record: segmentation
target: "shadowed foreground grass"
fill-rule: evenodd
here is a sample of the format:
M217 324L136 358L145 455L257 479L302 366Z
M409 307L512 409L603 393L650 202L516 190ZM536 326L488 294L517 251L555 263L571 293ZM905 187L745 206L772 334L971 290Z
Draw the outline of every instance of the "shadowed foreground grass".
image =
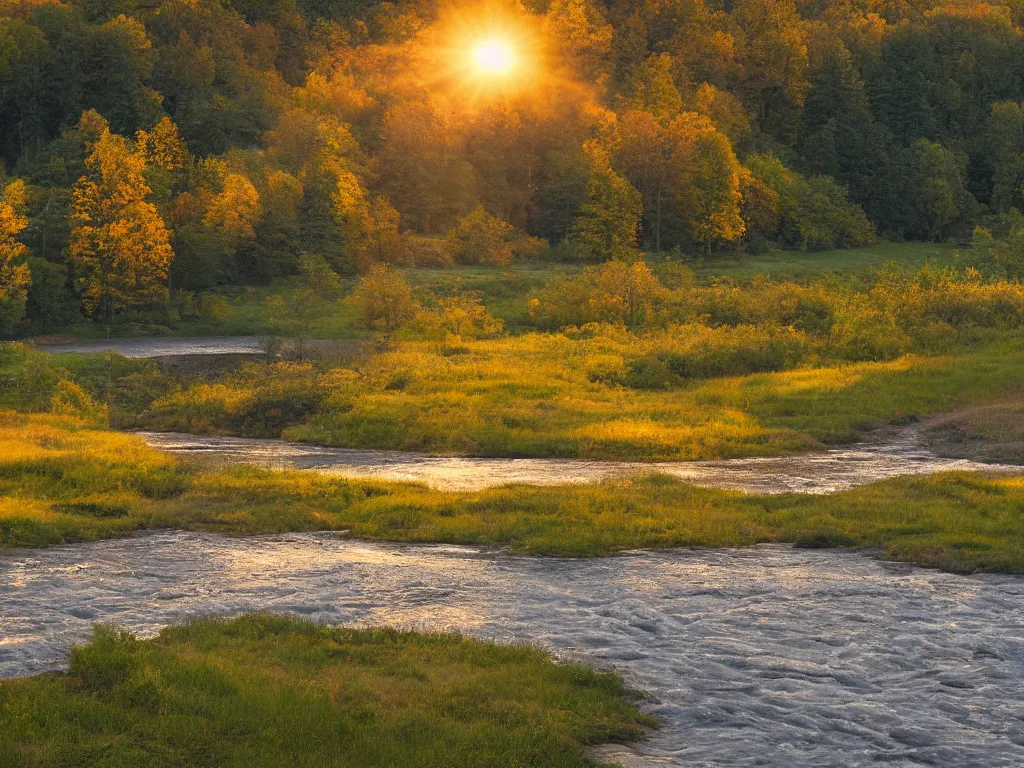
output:
M122 536L141 529L172 528L246 534L301 530L346 530L359 537L393 541L500 545L531 554L590 556L643 547L740 546L763 542L793 542L805 546L862 546L882 548L887 556L951 570L1024 572L1024 478L958 473L886 481L827 496L760 496L696 487L669 477L654 475L589 485L509 486L472 493L448 493L409 484L347 480L306 472L271 471L240 467L207 471L150 448L134 436L89 428L73 420L0 411L0 546L46 546L70 541Z
M152 768L195 765L279 768L283 766L399 766L484 768L488 766L591 766L583 745L637 739L653 721L635 708L636 696L624 688L620 677L574 665L557 665L545 652L529 647L488 644L451 635L324 627L309 622L267 615L252 615L228 621L207 619L164 630L153 640L140 641L128 634L99 626L90 644L71 650L70 672L0 682L0 765L54 767L103 765L109 768Z

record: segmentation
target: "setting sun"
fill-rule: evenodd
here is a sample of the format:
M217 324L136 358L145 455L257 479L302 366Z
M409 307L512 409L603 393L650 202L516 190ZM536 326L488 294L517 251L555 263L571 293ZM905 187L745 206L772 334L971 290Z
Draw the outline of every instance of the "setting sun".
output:
M494 75L505 75L515 66L516 60L515 52L512 46L506 41L498 39L491 39L483 42L476 46L473 51L474 63L478 70L484 73Z

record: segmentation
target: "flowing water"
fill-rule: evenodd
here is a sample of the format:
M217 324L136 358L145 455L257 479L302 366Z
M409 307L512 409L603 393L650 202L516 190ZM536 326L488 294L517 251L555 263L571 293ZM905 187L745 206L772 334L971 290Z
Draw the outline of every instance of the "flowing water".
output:
M194 533L166 532L133 538L38 550L0 550L0 675L13 676L60 668L69 643L85 640L93 622L110 622L145 635L188 616L268 609L339 623L388 624L424 629L453 629L496 641L537 643L567 658L621 670L631 683L654 696L648 707L664 724L636 749L643 765L800 767L889 765L993 768L1024 765L1024 578L994 575L966 577L873 560L859 553L762 546L745 549L642 552L601 559L528 558L465 547L373 544L320 533L238 538Z
M421 482L442 490L471 491L512 483L549 484L590 482L658 471L701 485L762 493L829 493L862 484L900 475L919 475L952 470L1002 472L1022 472L1022 467L988 464L939 457L922 446L916 430L907 430L891 442L881 444L865 443L821 452L784 457L731 459L715 461L646 463L557 459L459 458L390 451L333 448L269 439L254 439L174 433L138 432L152 447L222 462L254 464L267 467L308 469L352 477Z
M216 355L237 354L262 354L264 350L257 336L224 336L218 337L150 337L84 340L67 344L47 345L40 348L52 354L71 353L89 353L113 351L129 358L144 358L174 356Z

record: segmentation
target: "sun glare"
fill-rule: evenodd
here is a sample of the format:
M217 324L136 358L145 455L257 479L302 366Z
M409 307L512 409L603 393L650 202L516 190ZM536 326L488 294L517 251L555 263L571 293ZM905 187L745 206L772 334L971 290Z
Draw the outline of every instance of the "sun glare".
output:
M505 75L515 66L516 60L515 52L512 46L506 41L498 39L491 39L480 43L473 49L473 58L477 69L483 73L494 75Z

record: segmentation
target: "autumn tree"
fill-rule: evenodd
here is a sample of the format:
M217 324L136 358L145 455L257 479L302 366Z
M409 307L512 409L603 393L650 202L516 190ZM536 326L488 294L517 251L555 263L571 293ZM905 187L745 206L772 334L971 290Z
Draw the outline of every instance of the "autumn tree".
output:
M586 259L630 258L636 253L638 228L643 205L642 196L630 183L611 168L607 155L601 150L591 150L589 154L591 170L587 186L586 198L573 225L570 240Z
M166 205L170 201L174 188L184 177L190 157L187 146L181 137L177 127L168 117L164 116L150 131L140 129L136 134L136 150L144 159L146 166L146 179L152 191L152 196L158 204Z
M394 333L409 322L416 316L419 306L408 283L398 271L386 264L374 264L358 283L353 293L346 300L356 310L363 325L368 328L380 332L385 341L390 341Z
M22 262L28 254L28 248L15 238L28 226L28 220L23 214L25 203L25 185L20 179L7 185L0 203L0 334L10 334L24 315L31 278L29 267Z
M613 28L605 19L601 4L593 0L553 0L548 9L546 21L552 39L558 40L563 52L582 75L596 78L603 71L605 58L611 52L613 33Z
M672 62L669 53L652 54L630 73L626 86L626 91L623 101L628 109L646 111L660 121L667 120L679 112L682 106L682 98L674 82L672 71Z
M263 209L258 192L253 184L243 175L236 173L230 173L224 178L223 188L211 201L204 218L204 224L223 233L236 242L252 241L255 237L255 227L263 214Z
M459 114L450 106L438 98L423 102L408 102L397 104L385 113L382 131L383 145L380 152L382 186L391 201L400 212L407 227L428 234L447 231L460 217L473 208L476 201L476 173L465 157L465 135Z
M740 167L727 137L718 131L707 118L688 111L664 122L659 122L648 112L635 111L625 114L621 121L621 141L616 161L627 177L640 191L643 201L645 230L656 251L662 249L665 229L675 230L675 245L681 236L709 252L714 242L735 240L742 235L744 227L740 211Z
M68 254L75 273L75 281L86 312L95 318L112 319L115 314L126 309L166 304L168 296L166 282L170 263L173 255L167 230L154 205L145 200L151 190L145 180L145 160L123 137L103 127L85 162L86 172L73 186L72 229Z
M378 195L370 199L367 208L367 224L361 246L361 254L364 261L370 262L399 263L406 258L406 240L400 230L400 214L390 203L386 196Z
M675 190L676 200L694 238L702 247L706 255L710 254L712 246L719 241L733 241L742 236L745 226L741 215L740 166L728 138L708 123L696 125L693 141L685 155L685 159L676 156L675 163L683 169L682 178Z
M778 137L786 137L798 123L799 108L803 105L807 84L808 53L805 34L794 0L737 0L730 15L733 33L736 38L737 61L740 70L736 89L762 131Z

